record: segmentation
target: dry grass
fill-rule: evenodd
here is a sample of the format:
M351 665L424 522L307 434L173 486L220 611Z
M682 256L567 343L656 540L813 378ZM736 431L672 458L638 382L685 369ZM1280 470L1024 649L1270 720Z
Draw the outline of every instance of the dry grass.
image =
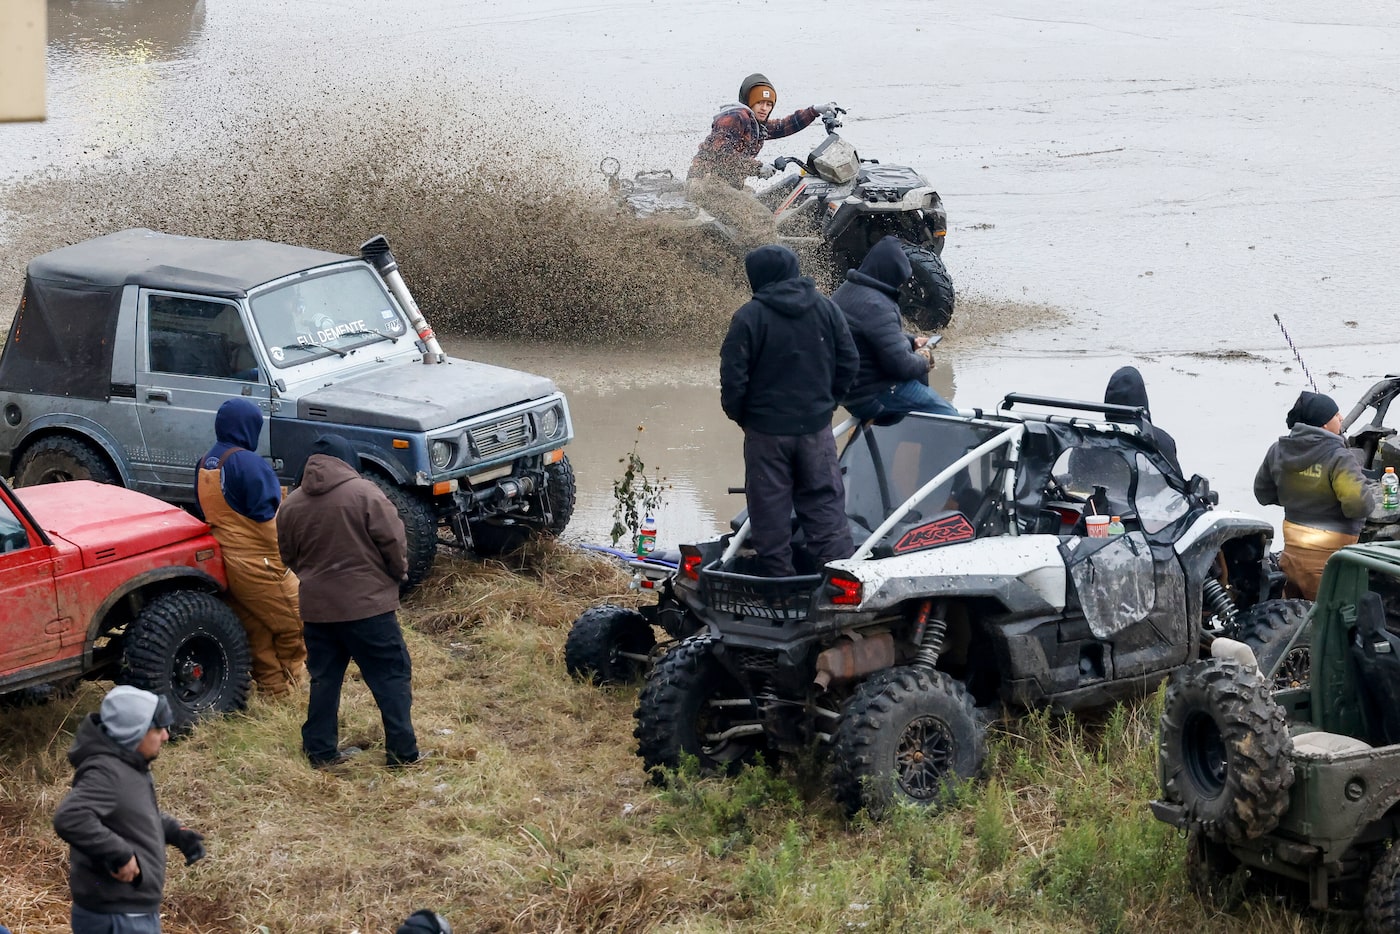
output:
M444 555L439 573L409 601L402 614L415 667L415 721L422 745L443 753L430 764L396 773L384 770L377 711L359 680L346 683L342 739L370 750L333 774L312 771L298 755L302 703L254 703L246 713L207 724L163 754L155 769L163 807L207 833L210 858L188 869L173 859L165 905L167 932L387 932L416 907L436 907L462 932L979 931L1312 931L1348 929L1260 899L1233 917L1207 914L1188 893L1181 873L1182 841L1149 816L1155 715L1150 702L1089 724L1040 714L995 737L987 778L939 815L903 812L884 824L848 823L834 810L812 762L775 776L758 768L730 781L686 777L664 792L644 784L631 737L634 691L576 684L565 673L561 650L568 624L585 607L609 599L627 599L625 579L609 562L559 546L519 557L515 566L469 563ZM96 706L104 686L93 683L66 700L5 712L0 732L0 919L21 934L67 930L66 854L48 821L71 776L64 755L77 719Z

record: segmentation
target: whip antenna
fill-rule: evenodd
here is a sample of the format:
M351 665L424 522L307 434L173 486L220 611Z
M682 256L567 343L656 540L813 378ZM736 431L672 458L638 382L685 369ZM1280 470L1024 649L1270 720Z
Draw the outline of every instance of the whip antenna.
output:
M1279 314L1274 313L1273 317L1278 326L1295 358L1301 367L1314 392L1321 392L1294 342L1280 318Z

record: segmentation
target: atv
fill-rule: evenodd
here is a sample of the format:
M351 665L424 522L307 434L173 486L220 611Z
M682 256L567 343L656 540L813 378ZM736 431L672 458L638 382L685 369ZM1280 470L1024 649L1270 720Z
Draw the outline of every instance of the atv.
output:
M1400 932L1400 634L1400 619L1386 611L1400 589L1400 543L1382 542L1346 546L1328 559L1315 605L1299 637L1310 636L1313 654L1311 684L1272 691L1270 661L1219 639L1210 658L1176 672L1167 688L1160 727L1159 765L1161 797L1150 804L1155 817L1187 832L1186 871L1192 887L1203 900L1228 911L1260 880L1304 885L1311 908L1363 909L1366 929L1374 934Z
M762 755L767 761L817 745L831 755L835 796L850 810L880 815L896 804L936 805L947 783L976 775L983 760L985 723L1004 707L1096 708L1151 691L1174 669L1200 658L1213 638L1226 635L1248 643L1260 657L1278 663L1307 612L1306 602L1268 600L1275 575L1266 563L1273 527L1261 519L1220 509L1204 477L1183 478L1152 442L1142 408L1011 394L995 412L948 416L912 414L892 424L846 422L835 430L848 439L841 454L847 512L857 549L851 558L816 566L795 538L799 575L783 578L757 577L746 525L715 541L682 547L680 566L661 598L676 631L692 633L666 649L649 673L636 708L638 754L655 781L692 755L706 771L729 771ZM1120 516L1125 532L1106 538L1089 536L1087 518L1094 515ZM1051 411L1012 413L1018 405Z
M756 191L756 198L773 212L780 242L800 253L819 245L838 277L861 263L872 246L887 235L899 237L914 271L898 297L901 311L911 324L926 331L945 328L953 318L955 291L941 258L948 220L939 194L917 170L860 158L854 147L835 132L842 123L835 114L822 117L827 136L804 160L786 155L774 160L773 167L782 173ZM744 240L725 224L687 199L685 182L666 170L638 172L632 180L620 179L620 162L609 156L600 167L617 199L637 216L655 218L674 225L703 228L738 249Z

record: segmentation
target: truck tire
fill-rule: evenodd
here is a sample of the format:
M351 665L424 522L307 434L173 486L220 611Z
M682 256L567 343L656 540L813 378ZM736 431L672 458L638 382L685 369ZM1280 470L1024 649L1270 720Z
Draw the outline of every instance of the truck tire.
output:
M643 765L654 784L665 784L667 770L677 770L685 756L695 756L703 773L731 774L756 757L767 746L762 733L711 739L733 727L759 722L759 714L747 692L714 656L711 637L706 633L686 639L669 649L652 669L641 692L634 716L638 723L634 731ZM741 700L745 703L731 705L714 702Z
M174 718L172 733L181 732L202 716L244 708L251 685L251 656L245 632L235 613L214 594L192 590L178 590L159 595L146 604L127 628L123 648L122 681L167 698Z
M585 680L591 677L597 684L634 682L644 675L649 662L632 656L648 656L655 645L655 635L649 622L638 610L605 603L587 610L574 621L566 641L565 656L567 670L576 679Z
M395 484L388 478L378 474L368 473L364 475L378 486L394 507L404 524L407 544L407 578L401 585L401 592L406 593L420 585L430 574L435 560L438 545L437 532L437 519L431 504L419 496Z
M552 517L550 523L542 529L530 524L496 524L485 522L471 524L473 550L481 557L497 557L518 549L533 537L539 535L558 537L564 530L571 519L575 507L577 492L575 475L569 459L565 455L559 462L545 466L546 482Z
M1258 837L1274 829L1289 806L1289 791L1294 779L1290 740L1284 711L1272 698L1270 686L1258 672L1232 661L1209 659L1178 670L1168 684L1160 723L1159 764L1164 799L1182 805L1189 820L1215 842L1238 842Z
M937 807L949 785L979 774L985 754L985 731L966 688L947 674L903 666L875 676L860 685L846 705L833 742L833 786L836 798L852 815L864 808L871 817L879 820L897 803Z
M1247 892L1249 872L1225 845L1211 840L1199 830L1193 829L1187 834L1186 873L1188 882L1197 898L1203 905L1222 912L1230 912L1241 905Z
M1256 655L1260 672L1272 677L1272 690L1307 687L1310 682L1310 633L1303 633L1285 655L1285 649L1298 631L1303 628L1312 607L1311 601L1299 599L1280 599L1261 602L1240 615L1237 621L1237 638L1249 645Z
M922 330L941 330L952 321L955 303L955 292L951 279L941 258L931 249L901 241L901 245L912 266L912 276L901 288L899 295L899 306L902 314L909 323Z
M1373 869L1367 887L1364 908L1365 930L1370 934L1400 934L1400 841L1392 840L1390 847Z
M52 435L38 440L28 447L20 457L15 469L16 486L21 487L72 480L88 480L109 484L120 484L120 477L106 455L93 443L84 439L68 435Z

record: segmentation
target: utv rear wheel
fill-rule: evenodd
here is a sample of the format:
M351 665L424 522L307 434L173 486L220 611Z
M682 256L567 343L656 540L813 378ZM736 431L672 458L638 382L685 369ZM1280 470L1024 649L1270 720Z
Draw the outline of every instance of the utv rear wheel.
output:
M639 743L637 752L654 783L664 784L666 771L679 768L685 756L695 756L703 773L733 773L763 750L766 745L757 708L743 687L715 658L711 636L698 634L675 645L654 665L639 696L634 734Z
M565 455L559 462L545 466L546 490L550 505L551 521L544 528L531 524L496 524L485 522L471 524L473 550L481 557L497 557L518 549L533 537L543 535L558 537L564 530L571 519L576 501L576 482L571 463Z
M864 808L876 820L898 803L937 807L950 785L978 774L985 754L985 731L977 715L972 698L962 684L941 671L931 673L911 667L899 667L862 682L846 706L832 746L834 796L853 814Z
M575 678L582 680L592 677L599 684L632 682L644 675L648 666L650 653L655 644L653 628L638 610L608 604L586 610L573 624L566 641L565 658L568 671Z
M1239 640L1249 645L1254 652L1261 672L1267 677L1272 676L1272 690L1309 686L1310 682L1310 633L1302 633L1289 649L1290 640L1303 628L1312 607L1311 601L1297 599L1263 601L1242 614L1237 622Z
M940 330L949 324L954 314L955 292L951 279L940 257L931 249L901 241L901 245L912 266L912 276L902 287L899 294L900 311L908 322L921 330Z
M1203 905L1225 912L1232 911L1241 905L1246 895L1249 873L1227 847L1208 838L1200 830L1192 830L1187 835L1186 868L1187 880L1194 893Z
M214 594L190 590L181 590L160 595L145 605L127 629L123 650L122 679L127 683L167 698L174 718L172 732L184 729L202 716L244 708L251 686L251 656L245 632L234 612Z
M401 591L405 593L415 588L429 576L435 561L438 543L437 534L437 519L431 503L378 474L365 474L385 495L394 507L404 525L407 544L407 579L401 583Z
M1291 747L1284 711L1271 697L1270 687L1259 673L1230 661L1211 659L1180 669L1168 683L1160 725L1159 770L1163 780L1163 797L1184 807L1187 818L1217 842L1236 842L1256 838L1274 829L1288 807L1294 775L1291 758L1286 754Z
M101 483L120 484L119 476L106 455L92 442L69 436L51 436L39 440L27 448L18 461L15 472L16 486L21 487L73 480L90 480Z
M1400 841L1393 840L1390 847L1374 868L1369 879L1364 908L1365 929L1370 934L1400 934Z

